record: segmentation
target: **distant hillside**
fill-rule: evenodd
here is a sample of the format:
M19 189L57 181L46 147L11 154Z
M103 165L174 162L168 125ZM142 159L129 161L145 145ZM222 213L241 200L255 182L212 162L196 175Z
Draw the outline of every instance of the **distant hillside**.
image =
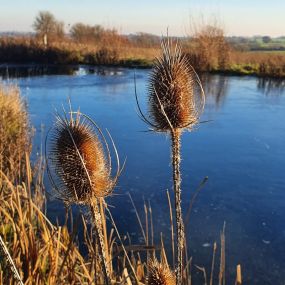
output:
M25 36L31 36L36 34L32 32L21 32L13 31L9 31L1 32L0 30L0 37L3 36L14 36L12 37L20 36L18 37Z
M272 38L269 36L255 36L251 37L231 36L233 37L228 37L226 38L229 43L233 46L239 49L251 51L284 51L285 49L285 36L278 37Z

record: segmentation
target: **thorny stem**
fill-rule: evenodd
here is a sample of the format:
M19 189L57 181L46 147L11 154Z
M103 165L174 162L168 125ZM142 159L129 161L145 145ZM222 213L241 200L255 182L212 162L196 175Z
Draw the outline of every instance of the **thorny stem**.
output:
M175 201L176 221L177 243L177 248L176 281L176 285L181 285L183 277L182 278L183 270L183 260L184 234L184 227L182 214L181 203L181 185L180 162L181 161L180 154L180 137L181 133L179 129L174 129L171 131L172 145L172 154L173 176L174 191Z
M102 225L102 220L97 199L93 199L95 200L90 203L90 209L91 211L94 224L95 234L98 246L98 251L99 259L101 264L102 270L105 280L105 284L107 285L111 285L111 279L109 269L107 262L106 253L106 248L105 248L103 232Z

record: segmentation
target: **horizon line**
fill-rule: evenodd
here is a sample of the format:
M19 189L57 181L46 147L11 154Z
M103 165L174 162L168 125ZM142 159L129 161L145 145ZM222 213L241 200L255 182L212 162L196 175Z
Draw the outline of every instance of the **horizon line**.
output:
M225 38L235 37L246 38L263 37L268 36L273 39L285 37L285 34L278 35L262 34L242 35L232 34L230 35L225 35ZM20 34L24 35L31 34L33 35L37 33L33 31L27 31L7 30L0 30L0 35L3 34ZM159 35L155 33L151 33L142 31L137 31L139 32L129 33L118 33L119 35L126 36L137 35L141 33L144 34L159 37L163 37L163 35ZM186 35L174 35L170 37L174 37L183 38L191 37L192 36ZM71 33L69 32L64 33L67 35Z

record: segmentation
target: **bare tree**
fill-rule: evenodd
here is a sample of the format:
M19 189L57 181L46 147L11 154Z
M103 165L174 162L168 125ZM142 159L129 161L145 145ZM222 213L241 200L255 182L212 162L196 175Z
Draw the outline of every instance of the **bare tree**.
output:
M192 34L190 38L189 55L191 63L200 71L207 71L219 69L224 70L227 66L229 61L230 51L230 47L226 40L224 30L221 24L216 20L212 20L209 24L203 21L200 23L192 23Z
M33 26L38 36L42 39L43 39L43 43L47 46L51 39L58 38L62 38L64 35L64 23L56 20L56 19L53 14L48 11L40 11L35 20L33 24Z
M73 39L79 42L92 42L97 41L101 39L105 31L103 27L99 25L92 26L81 23L75 23L71 28L70 32Z
M65 33L64 32L64 22L60 21L56 21L54 28L54 34L57 39L61 39L63 38Z

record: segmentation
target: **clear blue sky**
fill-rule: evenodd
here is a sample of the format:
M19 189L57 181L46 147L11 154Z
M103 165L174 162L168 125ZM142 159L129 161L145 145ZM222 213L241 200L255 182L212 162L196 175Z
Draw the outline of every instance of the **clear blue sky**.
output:
M165 33L168 27L170 35L185 35L190 33L189 27L191 20L200 21L202 14L205 19L213 18L213 14L224 27L227 35L269 35L274 36L285 35L285 0L116 0L106 0L102 1L92 0L0 0L0 31L32 31L32 23L39 10L47 10L53 13L57 19L64 21L66 25L81 22L92 25L99 24L109 28L115 27L122 33L132 33L142 31L160 35Z

